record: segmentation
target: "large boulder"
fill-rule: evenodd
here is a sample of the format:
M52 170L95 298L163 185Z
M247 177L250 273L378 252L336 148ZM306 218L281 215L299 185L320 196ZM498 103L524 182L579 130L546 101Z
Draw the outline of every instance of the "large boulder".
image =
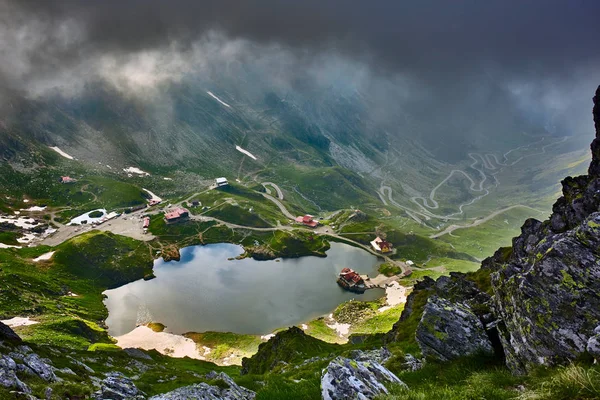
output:
M150 400L189 400L193 399L204 400L251 400L255 398L256 394L252 391L237 385L229 376L222 372L217 374L213 372L208 377L214 381L218 381L218 385L210 385L206 383L201 383L179 388L173 391L151 397Z
M394 384L406 386L397 376L377 362L363 361L358 361L342 357L338 357L331 361L323 372L321 383L322 398L325 400L331 400L372 399L379 395L388 393L388 390L384 384Z
M141 400L145 399L143 393L138 390L132 380L117 372L108 373L106 378L101 381L99 390L93 394L93 399L98 400Z
M8 326L0 321L0 340L5 340L15 342L21 342L21 338Z
M468 305L460 303L454 303L448 300L433 295L428 300L416 332L416 339L424 356L427 358L445 361L480 353L493 354L493 346L480 319L476 316Z
M575 229L563 233L546 235L522 257L513 256L503 268L491 276L495 295L496 311L502 322L499 326L508 366L515 372L523 373L538 365L554 365L574 360L585 352L588 342L600 320L600 263L600 213L596 212L588 217Z
M5 355L0 355L0 386L11 389L15 389L21 392L25 393L29 393L32 391L22 382L21 382L17 376L17 364L12 358Z
M30 353L25 356L22 362L39 377L47 382L56 382L57 378L53 371L53 368L44 362L38 355L34 353Z
M593 356L597 363L600 359L600 326L599 326L595 328L593 336L589 338L586 348L589 354Z

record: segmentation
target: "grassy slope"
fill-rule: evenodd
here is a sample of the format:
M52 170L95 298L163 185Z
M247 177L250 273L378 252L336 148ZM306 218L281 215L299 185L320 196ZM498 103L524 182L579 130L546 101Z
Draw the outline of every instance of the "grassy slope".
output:
M102 303L102 291L142 277L152 269L152 259L148 247L142 242L108 233L92 231L66 242L55 248L55 254L51 260L34 263L30 260L51 249L46 247L0 250L0 272L2 287L0 294L0 316L8 318L15 316L32 316L41 323L20 329L18 333L30 341L79 348L87 348L89 344L97 342L111 343L107 333L101 326L108 313ZM69 292L78 295L72 297Z

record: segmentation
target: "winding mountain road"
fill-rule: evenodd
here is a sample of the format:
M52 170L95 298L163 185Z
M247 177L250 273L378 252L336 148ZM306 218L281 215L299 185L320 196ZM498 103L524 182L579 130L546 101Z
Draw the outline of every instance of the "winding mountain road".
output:
M569 138L565 137L542 146L540 152L524 155L509 163L508 156L515 151L530 148L545 141L547 136L528 144L517 147L506 152L502 156L502 163L496 154L490 153L469 153L472 163L468 166L479 174L480 179L475 179L464 170L454 169L437 185L431 190L428 197L415 196L410 199L414 204L418 206L418 210L402 205L394 200L391 187L382 183L377 193L384 205L391 204L402 209L412 218L419 223L422 223L420 216L427 220L433 218L447 220L458 220L458 215L462 215L465 207L473 204L489 194L492 187L497 187L500 183L496 176L506 167L513 166L527 158L545 153L548 147L564 142ZM439 209L439 204L435 199L437 190L457 174L462 176L470 182L469 191L482 193L459 205L456 212L446 215L440 215L430 211ZM487 171L495 171L488 174L494 178L494 184L483 187L488 178ZM508 209L495 211L500 214ZM512 207L527 207L520 205L516 205Z
M471 228L482 224L486 222L503 213L516 208L524 208L532 210L540 213L544 213L543 212L534 208L524 205L518 204L501 209L494 212L483 218L477 220L470 224L464 225L451 225L442 231L438 233L428 236L433 239L443 236L443 235L450 234L455 230L460 229Z

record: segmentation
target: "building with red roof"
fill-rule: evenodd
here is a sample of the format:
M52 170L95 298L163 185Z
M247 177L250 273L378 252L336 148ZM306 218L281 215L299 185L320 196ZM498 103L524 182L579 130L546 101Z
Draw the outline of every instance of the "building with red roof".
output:
M63 183L72 183L76 182L76 179L72 178L68 176L63 176L60 178L60 182Z
M187 209L183 208L178 208L171 210L165 214L164 218L167 224L170 224L183 221L188 219L189 217L189 212Z
M343 268L339 275L337 282L340 286L347 290L358 293L362 293L366 290L366 286L363 278L357 273L353 270L349 268Z
M318 226L319 222L315 220L314 221L314 216L310 215L306 214L308 215L300 216L296 217L295 221L298 223L302 223L306 226L313 228L317 226Z

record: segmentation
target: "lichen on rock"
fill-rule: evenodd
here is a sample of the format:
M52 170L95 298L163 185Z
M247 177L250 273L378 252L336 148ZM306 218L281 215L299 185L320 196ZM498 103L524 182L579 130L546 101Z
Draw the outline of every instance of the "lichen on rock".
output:
M461 303L455 303L437 296L432 296L428 300L416 333L416 339L423 354L427 358L442 361L447 361L480 353L487 354L493 354L494 350L491 342L480 319L474 313L469 305Z

